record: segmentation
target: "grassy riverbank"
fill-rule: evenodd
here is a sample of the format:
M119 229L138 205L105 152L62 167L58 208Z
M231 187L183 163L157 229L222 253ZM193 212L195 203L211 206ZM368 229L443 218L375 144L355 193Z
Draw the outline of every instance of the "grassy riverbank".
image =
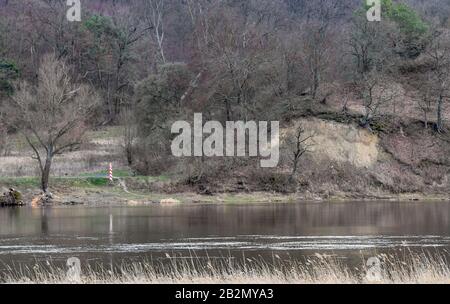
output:
M329 284L333 283L356 284L374 283L393 284L416 283L424 284L439 283L450 284L450 271L446 257L441 255L417 254L411 254L406 255L390 255L382 254L377 257L380 262L380 271L373 276L369 276L377 270L367 267L363 260L360 267L350 268L344 265L337 259L323 256L318 254L314 257L303 261L289 260L282 260L276 254L271 262L267 262L248 258L240 261L231 258L216 260L200 260L194 257L187 259L178 259L167 256L168 263L147 262L139 263L125 263L112 273L109 267L83 268L80 277L67 274L66 270L46 265L36 265L32 267L15 270L11 269L3 275L1 280L6 283L32 283L46 284L73 283L94 284L127 283L138 284L185 283L189 284L212 283L245 284L289 284L293 283L308 284Z
M325 197L307 192L299 193L284 194L273 192L232 192L216 193L208 195L202 194L186 189L180 189L185 191L179 191L170 184L171 182L167 177L161 176L156 177L130 176L117 177L112 186L105 177L85 174L85 176L71 177L55 177L51 179L52 189L55 204L69 204L102 205L106 204L125 205L142 205L158 203L165 199L171 199L183 203L266 203L306 201L311 202L329 201L334 202L357 201L444 201L449 199L447 195L430 195L419 193L385 194L361 196L350 193L338 193L334 196ZM38 177L16 177L14 178L0 178L0 188L7 189L11 187L17 189L22 192L25 204L30 204L34 197L40 194Z
M51 178L52 191L55 204L75 204L98 205L108 204L131 205L141 205L157 203L165 199L172 199L184 203L263 203L286 202L308 201L312 202L329 201L343 202L348 201L375 201L379 200L394 201L439 201L450 200L447 195L415 193L389 194L382 193L367 195L358 195L341 192L334 195L325 197L308 192L286 194L260 191L215 193L207 195L198 193L188 189L180 189L173 185L173 180L165 176L133 176L127 171L123 170L117 172L114 183L110 184L103 172L88 173L73 177L55 177ZM0 177L0 189L6 190L11 187L22 192L25 204L29 204L40 193L39 186L39 177Z
M184 192L170 191L165 191L170 188L169 184L165 190L164 184L169 181L165 176L155 177L136 176L134 177L124 175L116 178L113 185L109 184L108 180L102 176L97 176L87 175L69 178L65 177L55 177L51 179L52 188L51 190L55 197L55 204L68 204L72 203L81 204L91 204L98 205L111 203L116 204L145 205L146 204L157 203L164 199L172 198L182 203L229 203L238 202L242 203L265 202L285 202L298 200L294 195L285 195L273 193L258 192L248 193L222 193L211 195L203 195L193 192L188 191ZM19 190L23 192L24 200L27 203L31 202L32 198L40 194L39 185L39 178L33 177L18 177L16 178L0 178L0 187L7 189L11 187ZM157 189L152 189L141 185L159 184Z

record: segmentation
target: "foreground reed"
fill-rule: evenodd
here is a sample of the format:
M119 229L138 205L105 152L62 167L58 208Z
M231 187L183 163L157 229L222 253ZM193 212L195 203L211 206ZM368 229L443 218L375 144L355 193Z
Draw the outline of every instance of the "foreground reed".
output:
M150 261L137 263L133 262L124 263L115 269L99 265L94 267L88 266L83 269L80 276L69 275L66 269L54 267L50 265L37 265L16 270L9 268L0 278L3 283L38 283L50 284L71 283L94 284L119 284L123 283L134 284L188 283L202 284L224 283L235 284L287 284L298 283L302 284L367 283L399 284L408 283L418 283L422 284L435 283L450 284L450 269L446 254L414 254L410 253L406 255L390 254L381 254L376 257L380 264L375 277L368 276L374 271L371 265L367 266L365 259L362 259L361 267L347 267L336 258L317 254L313 257L301 261L293 259L283 259L275 254L270 262L262 259L244 258L240 259L228 258L217 259L192 257L181 259L167 255L167 259L163 262Z

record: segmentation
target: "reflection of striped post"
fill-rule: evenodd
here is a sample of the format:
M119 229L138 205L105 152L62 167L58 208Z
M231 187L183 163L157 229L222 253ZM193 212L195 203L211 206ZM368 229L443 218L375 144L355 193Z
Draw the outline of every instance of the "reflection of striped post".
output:
M109 164L108 178L111 183L113 182L113 174L112 163Z

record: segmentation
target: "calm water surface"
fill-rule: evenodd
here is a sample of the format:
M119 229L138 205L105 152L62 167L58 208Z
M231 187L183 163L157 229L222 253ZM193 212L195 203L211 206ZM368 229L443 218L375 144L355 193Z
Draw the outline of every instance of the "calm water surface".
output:
M79 257L83 263L117 264L131 260L167 259L167 255L181 258L193 256L202 257L254 257L270 258L275 255L301 258L318 253L331 254L348 261L352 261L381 252L391 251L402 252L409 250L438 252L447 256L450 249L450 203L392 202L353 202L349 203L313 203L201 205L127 207L50 207L39 209L28 208L0 209L0 271L8 266L17 267L50 261L54 264L63 263L68 257Z

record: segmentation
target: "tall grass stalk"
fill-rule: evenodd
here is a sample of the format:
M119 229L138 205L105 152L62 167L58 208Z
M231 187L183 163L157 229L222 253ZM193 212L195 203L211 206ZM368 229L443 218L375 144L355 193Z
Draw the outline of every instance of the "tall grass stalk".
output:
M350 268L342 263L339 259L320 255L300 261L292 258L284 259L275 254L270 261L252 258L237 259L230 257L225 257L220 259L191 257L185 258L170 257L167 253L165 261L124 262L113 269L109 266L99 265L83 267L80 280L75 282L66 275L65 269L56 267L49 264L41 265L37 264L33 267L8 268L0 278L2 283L31 283L48 284L71 283L96 284L145 284L178 283L197 284L201 283L258 284L287 284L298 283L302 284L367 283L401 284L406 283L450 283L450 271L449 262L445 255L421 253L415 254L410 252L406 256L402 254L381 254L377 256L381 262L381 277L378 282L368 281L366 274L368 270L363 259L360 267Z

